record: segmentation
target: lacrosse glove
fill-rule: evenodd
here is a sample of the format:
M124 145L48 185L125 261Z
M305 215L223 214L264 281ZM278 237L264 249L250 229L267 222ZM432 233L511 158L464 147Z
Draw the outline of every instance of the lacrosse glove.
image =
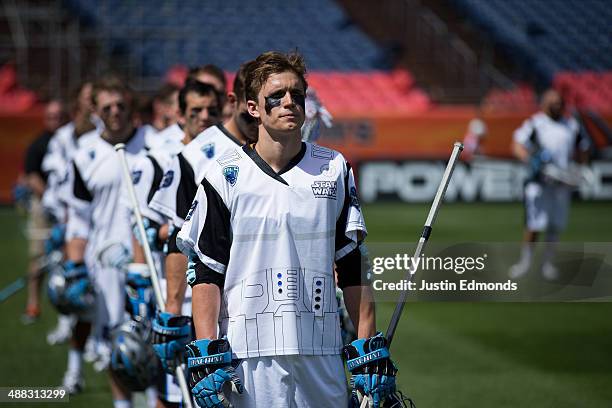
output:
M186 346L188 361L188 373L189 383L194 397L199 406L209 408L216 407L230 407L231 405L227 399L223 392L224 385L229 382L233 392L243 393L243 386L232 365L232 354L228 339L224 338L223 339L213 340L206 339L193 341Z
M48 255L54 251L60 250L64 244L66 228L66 224L59 223L54 225L51 229L49 237L45 240L45 254Z
M149 219L143 217L143 224L145 231L147 242L149 246L152 251L162 251L164 246L164 241L161 240L159 236L161 225L156 222ZM132 227L133 232L134 236L138 241L141 246L145 245L140 235L140 231L136 222Z
M379 331L375 336L365 339L358 339L343 347L343 353L346 361L347 367L351 374L351 385L352 389L351 402L356 403L358 407L364 397L370 397L374 408L379 408L385 400L388 397L396 391L395 376L396 378L397 369L392 361L391 361L386 338Z
M153 321L152 329L153 333L153 347L162 364L164 371L169 374L175 374L177 366L184 362L185 358L185 347L192 339L192 319L188 316L182 316L167 312L158 312Z
M95 292L86 267L83 263L77 263L70 261L66 261L61 267L54 269L50 275L48 285L48 294L50 302L54 305L59 312L63 314L79 314L88 312L94 307L95 297Z
M153 318L155 311L155 303L151 277L147 264L131 263L127 265L125 290L126 294L126 299L125 306L127 311L133 319L138 320L138 318L147 320Z

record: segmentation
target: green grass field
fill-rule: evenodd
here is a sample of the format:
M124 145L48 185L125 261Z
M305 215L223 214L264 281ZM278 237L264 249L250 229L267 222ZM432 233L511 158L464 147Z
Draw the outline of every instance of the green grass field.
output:
M398 380L401 389L415 400L417 407L611 407L612 401L612 303L409 303L406 308L392 348L392 355L400 369ZM18 319L26 299L23 291L0 305L1 329L0 386L51 386L59 384L65 367L66 346L49 347L45 340L46 333L55 323L55 313L47 306L39 323L29 326L22 326ZM519 204L453 204L442 207L431 242L486 241L519 241L521 234L522 210ZM420 205L380 204L364 207L370 240L374 242L413 242L419 237L428 207ZM571 222L562 240L612 242L612 220L610 203L576 203L572 209ZM0 239L1 288L24 273L26 265L26 243L19 228L22 221L13 210L0 209L0 222L4 233ZM105 377L88 367L86 373L87 388L83 394L71 398L70 406L91 408L111 406L110 394ZM386 303L378 306L379 328L386 328L393 305Z

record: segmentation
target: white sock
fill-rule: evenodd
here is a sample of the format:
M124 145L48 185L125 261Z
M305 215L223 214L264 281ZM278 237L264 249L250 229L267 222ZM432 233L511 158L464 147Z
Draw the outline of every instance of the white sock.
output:
M65 328L68 329L71 327L72 323L72 316L59 314L61 315L58 316L58 326L62 327L63 330Z
M521 253L520 261L518 261L522 264L527 264L527 265L531 264L532 259L533 255L534 243L530 242L527 242L522 244Z
M76 349L70 348L68 352L68 371L75 374L80 375L82 370L82 352Z
M114 400L113 403L114 408L131 408L132 406L131 401L127 400Z
M151 386L145 390L145 394L147 403L148 408L155 408L157 405L157 390L155 386Z

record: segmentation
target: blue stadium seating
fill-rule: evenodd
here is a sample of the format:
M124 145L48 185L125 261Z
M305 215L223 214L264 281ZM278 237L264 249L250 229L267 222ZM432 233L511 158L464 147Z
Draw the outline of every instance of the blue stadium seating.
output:
M549 83L557 71L604 71L612 69L612 8L609 1L603 0L511 0L455 0L452 4L466 17L477 26L490 34L495 43L504 48L508 55L533 73L539 78Z
M269 0L251 3L238 0L197 1L193 0L172 1L152 0L145 3L120 0L65 0L66 5L108 38L111 47L126 50L133 60L139 60L143 63L146 75L163 75L173 64L184 64L190 66L206 63L214 63L227 71L235 71L242 62L270 49L289 51L297 48L306 58L309 68L313 70L358 71L377 69L383 53L367 36L351 23L345 13L331 0L302 1L298 0Z

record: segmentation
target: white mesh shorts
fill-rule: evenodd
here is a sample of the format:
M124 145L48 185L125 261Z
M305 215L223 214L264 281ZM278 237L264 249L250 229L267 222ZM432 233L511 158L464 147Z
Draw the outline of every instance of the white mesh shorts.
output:
M548 230L553 230L559 232L565 229L567 221L571 199L571 189L564 185L544 183L529 182L525 185L524 198L526 225L528 230L542 232Z
M232 394L230 400L235 408L276 407L299 408L321 408L325 407L336 408L348 406L348 399L347 382L343 363L340 355L311 356L307 355L284 355L267 357L249 358L242 360L236 371L244 386L243 394Z

